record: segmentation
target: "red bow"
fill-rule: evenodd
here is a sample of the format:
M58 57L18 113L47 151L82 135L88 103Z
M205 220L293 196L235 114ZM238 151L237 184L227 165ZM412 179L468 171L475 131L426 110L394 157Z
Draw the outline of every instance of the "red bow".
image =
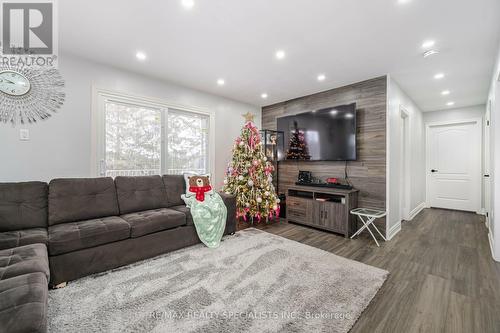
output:
M196 193L196 199L201 202L203 202L205 198L205 193L213 189L212 188L210 185L208 185L206 186L199 187L195 186L190 186L189 189L190 192Z

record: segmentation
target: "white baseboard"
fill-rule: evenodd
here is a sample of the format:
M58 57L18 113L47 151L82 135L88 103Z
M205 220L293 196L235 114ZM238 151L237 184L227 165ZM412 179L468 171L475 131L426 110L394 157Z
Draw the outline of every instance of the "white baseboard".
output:
M492 237L491 232L488 232L488 237L490 245L491 253L492 253L492 257L495 261L500 262L500 258L496 257L494 247L494 245Z
M386 240L391 240L401 229L401 223L400 221L398 222L388 230L386 238L388 239Z
M416 216L425 208L426 208L426 203L424 202L422 202L410 212L408 217L407 221L410 221Z

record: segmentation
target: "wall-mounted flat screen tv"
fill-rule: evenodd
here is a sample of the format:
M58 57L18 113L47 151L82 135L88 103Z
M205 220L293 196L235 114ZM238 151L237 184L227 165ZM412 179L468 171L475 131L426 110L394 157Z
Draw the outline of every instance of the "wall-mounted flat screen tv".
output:
M278 151L278 157L281 160L298 160L321 161L351 161L357 159L356 144L356 103L338 106L288 116L277 118L277 129L284 132L284 151Z

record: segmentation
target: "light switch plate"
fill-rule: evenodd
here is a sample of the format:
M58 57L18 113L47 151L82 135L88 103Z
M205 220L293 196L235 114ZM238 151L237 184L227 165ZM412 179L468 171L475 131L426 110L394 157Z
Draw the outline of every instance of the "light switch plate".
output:
M20 140L22 141L26 141L30 140L29 129L20 129Z

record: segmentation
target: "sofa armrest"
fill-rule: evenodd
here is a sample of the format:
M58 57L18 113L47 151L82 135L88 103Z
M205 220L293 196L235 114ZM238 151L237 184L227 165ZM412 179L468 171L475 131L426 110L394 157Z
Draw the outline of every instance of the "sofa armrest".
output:
M218 192L227 208L227 215L225 231L224 233L225 235L230 234L236 232L236 225L237 221L236 216L236 196L234 195L229 195L224 192Z

